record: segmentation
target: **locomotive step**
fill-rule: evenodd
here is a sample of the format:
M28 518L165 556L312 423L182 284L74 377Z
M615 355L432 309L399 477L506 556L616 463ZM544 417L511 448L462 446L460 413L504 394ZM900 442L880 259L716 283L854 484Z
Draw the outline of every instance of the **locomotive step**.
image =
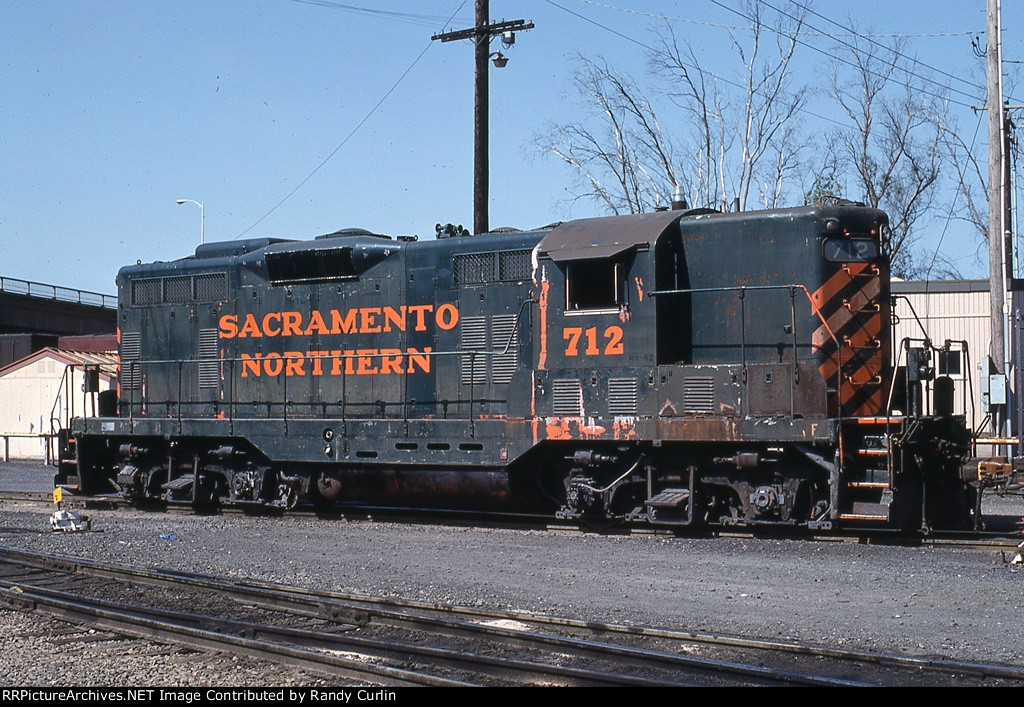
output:
M888 511L888 504L881 503L854 502L849 512L840 514L840 520L857 520L887 522L889 518Z
M183 476L170 482L162 484L161 488L167 491L184 490L190 488L195 480L190 476Z
M647 506L655 508L677 508L684 504L688 501L690 494L689 489L665 489L646 501Z
M887 424L901 427L905 419L903 416L892 416L888 417L880 416L878 417L867 417L849 418L848 422L855 425L872 426L883 426Z
M840 520L847 521L860 521L883 522L888 522L888 515L855 514L851 513L851 514L840 514Z

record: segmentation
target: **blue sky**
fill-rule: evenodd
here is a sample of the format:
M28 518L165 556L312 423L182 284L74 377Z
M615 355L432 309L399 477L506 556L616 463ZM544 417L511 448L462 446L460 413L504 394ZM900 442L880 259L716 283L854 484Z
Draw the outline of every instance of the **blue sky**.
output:
M89 0L0 0L0 275L110 293L120 265L183 257L199 243L199 209L176 198L206 202L206 241L255 236L306 238L353 225L385 233L431 235L436 222L472 224L472 45L430 42L431 34L445 29L469 27L473 21L473 1L348 0L329 6L293 0ZM597 203L568 204L573 175L554 158L539 155L533 141L549 124L582 118L572 79L575 55L599 56L652 90L642 46L576 16L580 15L645 44L665 22L627 9L691 20L672 24L718 72L734 71L726 29L696 23L738 25L742 19L707 0L669 1L491 0L491 17L534 20L537 28L519 35L506 69L491 71L491 226L531 227L601 213ZM881 33L984 33L984 0L948 0L895 2L816 0L814 10L844 23L855 6L859 28ZM967 77L976 63L968 36L907 38L909 51L937 69ZM964 226L953 225L941 247L972 276L985 276L987 265L974 259L978 241ZM1024 61L1024 6L1013 1L1003 6L1004 59ZM801 79L823 86L822 57L807 49L799 55ZM978 117L961 108L960 123L973 133ZM308 176L308 181L272 213L266 214ZM924 241L938 243L941 218ZM309 176L336 148L337 152L315 175ZM356 12L337 5L358 6L375 12ZM394 87L393 91L368 119L371 109ZM720 0L738 9L740 0ZM826 39L807 39L824 48Z

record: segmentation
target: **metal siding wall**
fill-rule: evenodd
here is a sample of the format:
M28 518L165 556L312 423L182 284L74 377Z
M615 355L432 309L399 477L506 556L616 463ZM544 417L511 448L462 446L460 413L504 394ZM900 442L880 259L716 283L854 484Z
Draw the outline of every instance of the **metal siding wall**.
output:
M63 397L54 413L63 419L67 416L67 400L63 399L64 390L60 385L65 363L49 358L43 358L0 377L0 400L4 403L0 408L0 458L2 458L3 434L50 434L50 413L59 394ZM43 460L45 456L45 443L42 439L21 437L10 439L9 447L11 459L26 459ZM82 416L83 395L82 390L83 378L80 370L76 370L69 386L71 394L75 395L74 408L76 416ZM109 390L113 384L101 379L100 390ZM95 413L91 404L84 411L90 418Z
M987 290L977 291L943 291L944 282L931 283L928 292L903 292L899 282L893 284L893 292L907 297L935 345L940 346L947 340L965 340L968 346L969 362L963 361L963 376L955 379L955 409L957 413L967 414L967 424L973 428L984 418L979 381L979 366L982 358L987 355L990 332L988 307L989 299ZM894 309L901 319L895 329L895 343L897 347L904 337L923 338L920 328L905 301L899 298ZM973 420L969 402L965 407L963 403L964 389L968 384L973 388L974 409Z

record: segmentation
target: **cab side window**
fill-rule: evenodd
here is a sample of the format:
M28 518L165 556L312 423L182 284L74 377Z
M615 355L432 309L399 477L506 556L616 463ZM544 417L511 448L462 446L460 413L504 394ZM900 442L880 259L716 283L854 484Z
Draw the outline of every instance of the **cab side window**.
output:
M626 304L625 269L622 263L604 260L571 261L567 267L566 312L589 310L617 310Z

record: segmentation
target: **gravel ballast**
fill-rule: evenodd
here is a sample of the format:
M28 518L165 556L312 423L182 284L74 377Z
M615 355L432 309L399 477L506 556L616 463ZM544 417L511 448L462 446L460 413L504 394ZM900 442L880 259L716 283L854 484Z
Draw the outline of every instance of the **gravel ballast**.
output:
M787 539L677 538L658 535L602 535L505 528L477 528L361 519L352 521L303 517L257 517L238 514L206 516L133 510L90 510L94 532L63 534L49 532L48 509L4 502L0 507L0 544L111 561L257 579L319 588L498 609L524 610L588 620L633 623L674 629L813 642L829 646L1024 665L1019 619L1024 601L1024 575L994 550L944 547L908 547ZM0 465L0 486L8 471ZM1017 513L1018 499L1007 513Z

